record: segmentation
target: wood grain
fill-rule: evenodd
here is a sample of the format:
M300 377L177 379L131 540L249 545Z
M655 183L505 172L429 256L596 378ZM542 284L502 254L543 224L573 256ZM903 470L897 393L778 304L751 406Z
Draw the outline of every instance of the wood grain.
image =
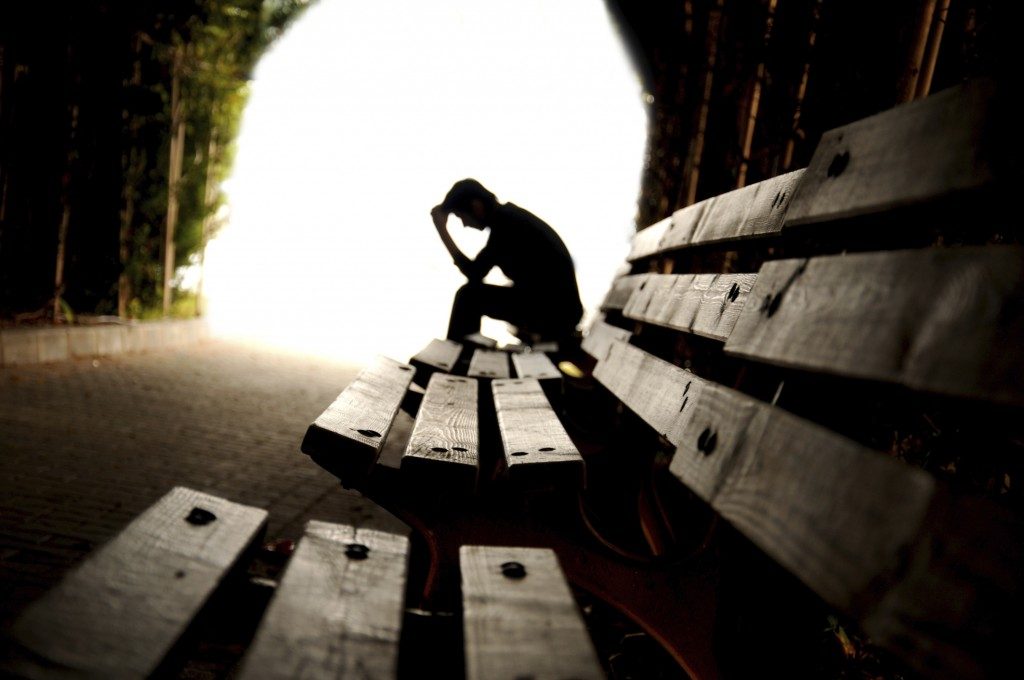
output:
M605 312L615 310L621 310L625 306L633 292L641 286L649 274L639 274L626 276L615 279L604 300L601 306L601 311Z
M702 381L692 373L673 365L621 341L617 341L612 344L607 358L599 363L593 376L612 393L658 432L674 444L678 444L677 424L682 414L691 408L693 402L692 393L700 388Z
M516 379L512 380L495 380L491 385L506 464L511 479L516 479L528 475L535 479L546 477L582 481L583 461L578 450L566 432L544 393L539 381L534 379Z
M540 380L561 378L561 374L549 358L542 351L529 352L513 354L511 358L517 377L522 378L531 378Z
M898 383L917 389L1018 404L1024 403L1024 356L1018 351L1024 338L1024 249L1012 245L969 248L936 248L769 262L763 268L725 348L728 353L787 366Z
M463 348L462 344L449 340L433 339L424 349L420 351L410 360L410 364L417 368L423 367L429 371L439 371L452 374Z
M595 376L659 433L677 446L670 471L758 546L830 604L861 622L874 641L888 647L922 671L948 668L955 677L984 677L998 666L990 643L979 630L1005 633L1020 604L1019 575L1023 567L1020 522L988 501L950 497L927 473L866 448L831 431L735 391L700 378L623 343L614 344L609 359L598 366Z
M375 363L363 370L357 377L321 415L309 426L300 449L309 455L320 465L340 478L343 485L349 487L359 484L370 471L375 463L415 371L411 366L383 357L378 357Z
M680 442L670 470L757 545L833 605L847 612L855 612L878 585L896 580L900 555L912 544L925 517L936 485L928 474L863 447L828 430L714 384L706 382L696 399L693 416L678 430Z
M786 217L786 227L873 213L932 200L942 196L987 185L995 179L995 163L1000 154L996 146L1007 141L991 133L992 106L995 90L992 81L978 80L886 111L825 133L817 147Z
M607 356L611 343L617 340L628 343L631 336L629 331L610 325L602 319L598 319L593 322L581 344L583 350L600 362Z
M536 680L597 679L605 677L554 552L548 549L483 546L464 546L460 549L466 658L466 677L470 680L514 680L527 677ZM502 565L515 562L524 568L526 574L520 578L510 578L504 575Z
M801 169L710 198L677 211L672 218L672 222L656 248L646 254L651 255L693 246L723 243L773 235L780 232L791 201L805 171Z
M479 349L474 352L466 375L474 378L491 379L510 378L508 354L502 351Z
M52 677L143 678L153 672L246 548L260 537L266 523L267 512L183 487L176 487L135 519L112 540L90 556L41 599L29 607L13 626L12 639L27 653L23 659L12 661L11 672L23 677ZM186 520L195 509L214 515L204 524Z
M321 678L350 677L390 679L396 677L399 640L404 608L404 596L409 547L408 536L311 520L287 568L242 665L240 678ZM366 546L365 558L349 546Z
M672 223L672 218L668 217L637 232L632 239L630 252L626 258L629 263L652 255L659 252L661 242Z
M643 288L636 291L622 311L626 317L723 341L727 339L740 315L756 278L757 274L702 274L698 275L650 275Z
M478 384L475 379L436 374L431 379L419 411L414 428L402 460L402 469L405 473L420 471L445 475L471 486L475 483L479 465Z

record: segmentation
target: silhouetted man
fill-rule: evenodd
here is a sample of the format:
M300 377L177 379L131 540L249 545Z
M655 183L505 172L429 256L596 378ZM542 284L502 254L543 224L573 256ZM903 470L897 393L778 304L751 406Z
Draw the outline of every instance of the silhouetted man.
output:
M571 257L564 243L550 226L531 213L511 203L499 203L494 195L474 179L465 179L454 184L441 204L430 210L434 225L458 267L469 280L455 295L448 332L448 339L459 341L465 336L479 331L482 315L506 321L517 327L517 335L521 338L553 340L564 342L573 338L583 312ZM474 260L470 260L457 248L446 229L448 214L456 214L466 227L491 230L487 243ZM495 265L513 282L512 286L483 285L482 280Z

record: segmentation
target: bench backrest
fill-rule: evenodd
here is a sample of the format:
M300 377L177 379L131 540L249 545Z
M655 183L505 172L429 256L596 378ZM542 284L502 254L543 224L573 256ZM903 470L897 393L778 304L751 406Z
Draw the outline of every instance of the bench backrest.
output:
M636 235L629 258L633 270L615 280L602 307L606 317L593 327L583 346L597 361L595 377L675 448L670 471L741 533L833 607L856 618L875 642L891 649L921 672L975 678L995 671L1009 655L978 633L982 629L1003 639L1021 599L1020 574L1024 572L1019 517L981 489L965 496L902 457L986 458L984 466L1014 452L1014 424L1024 400L1024 248L990 243L1008 239L1005 217L990 206L1005 204L1007 152L999 147L997 91L991 82L972 83L826 133L809 167L688 206ZM965 433L974 433L994 451L971 446ZM965 247L943 247L952 232ZM930 422L928 436L915 434Z

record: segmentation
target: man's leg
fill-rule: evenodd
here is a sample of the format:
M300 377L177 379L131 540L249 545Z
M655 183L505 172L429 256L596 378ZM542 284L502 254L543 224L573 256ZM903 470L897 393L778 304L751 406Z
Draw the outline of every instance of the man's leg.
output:
M512 287L496 286L478 283L467 283L458 290L454 298L447 337L452 340L460 341L467 335L479 332L481 319L484 315L515 324L522 318L523 301L517 291Z

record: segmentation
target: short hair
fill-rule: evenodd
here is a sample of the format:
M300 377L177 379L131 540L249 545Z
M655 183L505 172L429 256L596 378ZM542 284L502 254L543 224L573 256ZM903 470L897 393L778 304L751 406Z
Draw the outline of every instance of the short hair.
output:
M466 212L470 210L471 202L475 199L484 203L485 209L489 210L497 204L496 196L482 185L475 179L467 178L455 183L445 197L441 205L446 211L451 212L455 211Z

